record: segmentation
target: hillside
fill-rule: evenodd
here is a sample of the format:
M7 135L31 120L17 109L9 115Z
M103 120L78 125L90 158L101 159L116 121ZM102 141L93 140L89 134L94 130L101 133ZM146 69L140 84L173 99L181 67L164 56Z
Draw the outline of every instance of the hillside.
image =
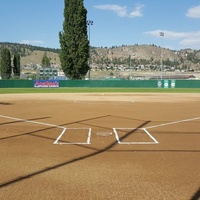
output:
M57 64L60 65L60 63L59 54L54 52L49 51L33 50L35 51L31 51L28 55L21 57L21 65L23 66L33 64L41 64L42 58L44 54L44 52L46 52L48 57L51 58L51 63Z
M49 58L51 58L52 63L60 64L59 55L59 49L47 48L35 46L23 44L15 43L10 43L6 42L4 43L0 43L0 50L5 47L10 49L12 55L16 49L20 55L21 57L21 65L24 66L34 64L41 64L42 58L45 52L46 52Z
M160 60L161 58L162 48L160 47L148 45L135 45L131 46L125 46L108 48L96 48L94 49L100 57L106 57L106 56L111 59L115 57L116 58L126 58L130 55L132 59L138 59L136 60L142 59L151 60L149 59ZM173 59L179 59L179 57L176 52L173 51L168 49L163 49L163 59L168 59L166 58Z
M159 47L154 45L130 45L128 46L123 46L107 48L91 47L91 62L93 67L97 68L101 68L107 66L118 66L120 65L129 66L131 61L131 66L146 65L155 65L159 66L161 62L161 55L162 55L163 64L170 67L176 67L180 69L189 69L200 70L200 51L188 49L177 51ZM41 61L45 51L50 59L51 57L51 62L55 65L60 65L59 53L59 49L55 49L40 47L29 45L14 43L0 43L0 50L5 47L9 48L12 54L16 49L20 53L21 57L21 65L23 66L41 64Z

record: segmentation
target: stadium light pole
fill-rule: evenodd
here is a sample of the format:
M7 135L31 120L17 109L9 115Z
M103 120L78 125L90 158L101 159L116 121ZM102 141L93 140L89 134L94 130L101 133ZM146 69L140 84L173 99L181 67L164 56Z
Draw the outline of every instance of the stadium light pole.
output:
M129 62L130 72L130 76L129 80L131 80L132 75L131 62L131 55L129 55Z
M163 47L160 48L162 48L161 51L161 81L163 77L162 78L163 65ZM164 32L160 32L160 36L163 37L164 37Z
M87 20L88 29L89 33L89 81L90 79L90 69L91 71L90 66L90 58L91 60L90 56L91 58L90 53L90 28L93 24L94 22L91 20Z

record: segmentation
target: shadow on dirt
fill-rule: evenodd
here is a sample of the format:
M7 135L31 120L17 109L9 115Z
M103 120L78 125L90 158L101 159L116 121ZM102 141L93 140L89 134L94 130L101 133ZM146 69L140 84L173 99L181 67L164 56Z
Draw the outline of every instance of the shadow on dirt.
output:
M11 138L20 137L26 135L31 135L37 137L48 139L55 141L55 138L48 137L44 137L39 135L34 134L37 133L41 133L39 132L50 130L54 128L63 127L69 125L79 123L77 124L81 124L83 122L91 120L101 119L107 117L111 116L109 115L105 115L107 116L100 116L93 118L86 119L77 121L64 124L52 126L50 126L46 128L41 128L43 129L28 132L16 135L14 135L6 137L0 138L0 140L10 139ZM8 122L0 123L0 126L3 125L13 124L18 123L22 123L27 122L25 123L30 123L30 121L34 121L33 122L36 120L51 118L49 117L43 117L41 118L27 119L19 120L21 119ZM60 141L62 142L61 139ZM62 141L65 142L67 141Z
M69 161L63 162L59 164L52 166L46 168L29 174L22 176L4 183L0 184L0 188L5 187L18 182L21 181L22 181L35 176L49 171L54 170L59 168L73 163L76 162L89 158L93 156L95 156L103 153L109 150L117 144L117 141L114 141L114 142L110 144L104 148L93 153L83 156L73 159ZM127 137L131 134L138 130L140 128L141 128L150 122L151 121L146 121L148 122L145 122L136 128L136 129L132 130L122 137L119 139L122 140Z
M0 126L6 125L10 124L23 123L27 121L33 121L41 119L46 119L51 117L41 117L43 118L38 118L23 120L17 120L9 122L0 123ZM9 137L4 137L0 138L0 140L3 140L17 137L30 134L32 133L30 132L26 133L24 133L16 135L8 136ZM39 132L37 131L39 130L35 131L33 132ZM53 128L51 127L47 129Z
M196 193L192 196L191 200L200 200L200 188L199 188Z
M12 103L0 102L0 105L8 105L6 106L11 105L15 105Z

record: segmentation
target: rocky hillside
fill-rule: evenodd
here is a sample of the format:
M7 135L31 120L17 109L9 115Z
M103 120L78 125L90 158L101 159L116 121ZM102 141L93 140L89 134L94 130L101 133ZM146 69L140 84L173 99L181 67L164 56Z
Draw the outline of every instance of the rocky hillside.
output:
M32 65L41 64L42 58L45 52L46 54L47 52L47 56L52 59L51 60L52 63L60 64L59 55L59 49L46 48L42 47L35 46L23 44L15 43L10 43L4 42L6 43L0 43L0 50L5 47L10 49L12 56L14 53L14 51L16 51L20 54L21 58L21 65L24 66L34 64Z
M129 46L124 46L108 48L92 48L92 54L91 52L92 58L94 63L103 63L103 62L109 65L111 63L117 62L117 64L124 64L129 65L130 59L131 57L131 63L134 65L160 65L161 61L161 57L164 65L174 66L178 66L182 68L200 69L200 51L193 50L189 49L179 50L181 51L176 51L164 48L159 47L154 45L131 45Z
M190 49L186 49L178 51L163 48L153 45L130 45L128 46L121 46L117 47L105 48L91 47L91 59L90 63L98 68L105 66L115 66L120 65L129 66L130 62L131 62L133 66L144 65L160 65L162 56L163 64L170 67L175 66L181 68L200 70L200 51ZM41 61L44 54L46 52L48 56L55 65L60 65L59 54L59 49L46 48L28 45L15 43L0 43L0 51L4 47L8 47L12 54L16 49L20 53L21 57L21 64L24 65L37 64L41 64Z
M126 58L130 56L131 56L132 59L138 59L136 60L143 59L149 60L153 59L156 60L160 60L162 51L163 50L163 59L168 59L166 58L173 59L178 59L179 57L176 52L172 51L168 49L162 49L162 48L154 46L146 45L134 45L132 46L126 46L107 48L94 48L94 52L95 51L97 56L100 57L108 57L109 59L116 58Z

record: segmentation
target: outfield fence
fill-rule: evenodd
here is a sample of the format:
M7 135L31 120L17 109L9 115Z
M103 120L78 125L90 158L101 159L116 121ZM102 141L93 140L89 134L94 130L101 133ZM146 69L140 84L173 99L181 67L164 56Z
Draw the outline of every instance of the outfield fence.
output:
M98 87L127 88L200 88L200 80L62 80L58 81L50 80L52 81L36 80L0 80L0 88L39 88L46 87L44 88L61 87Z

